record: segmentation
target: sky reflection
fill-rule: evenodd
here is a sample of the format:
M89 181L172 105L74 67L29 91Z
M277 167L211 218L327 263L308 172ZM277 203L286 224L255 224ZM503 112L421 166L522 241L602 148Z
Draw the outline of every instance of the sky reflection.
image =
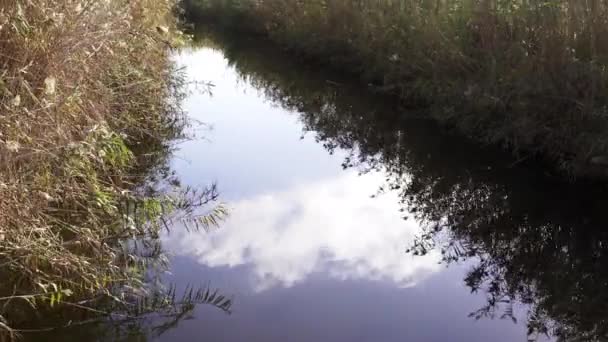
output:
M299 113L285 109L268 99L230 66L221 51L203 48L182 53L178 58L192 80L214 82L213 95L193 93L184 104L190 116L214 127L202 133L203 138L182 143L172 165L184 185L205 186L215 181L232 213L218 230L208 233L187 233L176 230L164 238L164 246L174 255L172 273L168 280L177 284L208 284L235 298L234 314L229 316L205 306L197 307L195 319L186 321L162 337L161 341L182 341L199 340L202 336L211 341L427 341L525 341L525 327L506 320L488 320L480 323L467 316L485 304L484 295L471 295L463 280L468 264L440 265L438 251L416 257L406 254L406 250L422 229L414 221L404 220L396 193L388 193L372 198L384 181L383 173L370 173L359 176L355 170L343 170L342 163L348 152L337 149L333 155L315 140L315 131L304 135Z
M261 291L274 286L290 287L302 281L315 272L323 272L334 278L342 280L352 279L389 281L400 287L409 287L438 271L440 256L436 251L422 257L414 257L405 253L406 246L421 230L414 221L404 221L399 212L398 199L393 194L385 194L375 198L369 196L375 193L383 180L380 174L369 174L361 177L352 172L345 172L335 179L325 180L297 186L287 190L260 194L253 197L239 200L230 204L232 214L220 230L210 234L197 234L171 235L169 243L178 254L194 256L200 264L211 267L250 265L255 289Z

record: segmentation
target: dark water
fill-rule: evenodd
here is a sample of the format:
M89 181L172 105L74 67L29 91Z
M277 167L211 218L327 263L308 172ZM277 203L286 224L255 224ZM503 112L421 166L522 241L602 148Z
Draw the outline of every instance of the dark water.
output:
M606 228L604 187L589 185L565 186L524 162L518 163L492 148L482 148L446 133L414 112L396 108L390 100L314 66L304 66L257 40L218 38L202 41L199 47L185 50L177 57L191 79L215 83L212 96L195 91L185 104L192 118L211 126L199 131L198 138L180 145L173 166L184 185L203 186L216 181L232 214L219 230L209 233L175 233L165 237L165 247L174 254L172 274L166 279L177 284L209 284L234 298L233 312L229 315L212 307L200 306L190 316L166 330L123 336L127 340L198 341L449 341L606 340L608 329L608 233ZM82 340L82 332L63 334L62 340ZM103 333L89 331L85 340L103 340Z

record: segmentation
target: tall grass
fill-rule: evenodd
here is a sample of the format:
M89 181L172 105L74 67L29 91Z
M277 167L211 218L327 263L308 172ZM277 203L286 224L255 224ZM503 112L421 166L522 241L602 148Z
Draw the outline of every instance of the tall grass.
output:
M0 280L0 337L14 337L20 325L59 306L96 311L90 306L108 300L128 306L143 303L134 299L146 291L146 268L149 264L161 262L155 242L161 229L167 225L165 215L180 209L191 210L191 204L204 204L216 198L215 192L189 193L191 201L175 200L172 194L153 194L141 187L151 181L150 175L159 174L170 149L168 141L180 136L185 123L179 103L183 95L182 80L169 59L170 47L182 42L182 35L175 29L173 0L0 0ZM210 225L223 212L217 211L196 221L200 225Z
M403 99L406 104L427 107L431 116L456 128L468 135L486 142L504 144L517 153L546 156L564 170L573 174L605 177L608 152L608 128L607 124L608 2L604 0L398 0L376 1L337 0L296 1L286 0L183 0L191 18L199 22L216 21L220 18L235 17L242 19L229 21L237 26L255 27L289 49L358 75L375 90L391 92Z

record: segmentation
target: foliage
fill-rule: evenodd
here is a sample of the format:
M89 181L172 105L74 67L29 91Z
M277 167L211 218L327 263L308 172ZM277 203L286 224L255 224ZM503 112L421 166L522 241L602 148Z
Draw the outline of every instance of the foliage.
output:
M470 136L485 142L502 144L519 154L543 155L568 174L598 177L606 177L604 156L608 156L607 121L608 5L604 0L577 1L573 0L538 1L510 0L404 0L378 1L338 0L300 1L284 0L183 0L193 21L204 22L217 21L250 31L264 32L275 41L296 53L357 75L375 90L393 94L409 106L424 106L430 116ZM221 21L232 16L242 19Z
M99 1L77 0L0 0L0 209L0 337L14 337L20 326L28 325L38 317L73 308L95 314L103 314L94 307L109 300L113 305L130 306L138 298L146 298L146 278L151 267L162 267L164 260L158 247L158 235L172 220L185 212L192 213L195 205L208 205L208 213L195 212L193 219L207 227L225 216L224 208L213 206L217 196L214 189L197 194L188 189L153 192L152 183L166 175L166 162L171 149L170 141L180 137L186 123L180 107L183 96L183 78L169 60L170 48L183 42L184 36L176 29L172 11L175 5L173 0L117 0Z

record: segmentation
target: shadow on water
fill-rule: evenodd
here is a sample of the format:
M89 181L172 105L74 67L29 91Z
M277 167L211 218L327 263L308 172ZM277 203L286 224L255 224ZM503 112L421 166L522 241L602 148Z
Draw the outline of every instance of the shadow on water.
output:
M528 306L527 326L530 337L547 334L561 340L604 340L608 338L608 234L604 210L608 204L605 186L597 184L567 184L546 174L532 162L517 160L493 147L479 147L464 139L454 136L412 112L397 109L391 99L370 94L371 90L354 84L351 80L313 65L302 65L259 38L248 38L205 32L204 37L211 37L243 80L252 85L267 98L287 109L297 112L306 134L310 131L330 153L337 149L348 151L343 167L356 169L363 173L380 169L387 175L385 185L378 192L397 191L400 195L404 220L416 220L424 225L425 231L408 252L419 255L440 248L445 263L475 260L464 281L472 291L486 293L487 305L472 313L473 318L503 318L515 320L512 307L522 303ZM200 37L200 45L210 46L208 40Z
M177 328L183 321L191 319L196 308L205 305L225 314L231 314L232 299L211 285L175 284L166 281L165 275L170 269L169 255L162 241L162 234L171 234L173 230L184 230L191 233L203 231L207 232L220 226L220 221L227 217L227 212L219 202L219 193L215 184L204 187L193 187L182 185L180 178L170 164L174 156L175 146L187 137L184 132L188 121L166 122L168 133L166 139L146 138L137 142L131 149L136 160L137 169L129 180L132 185L128 193L133 195L120 200L118 210L122 215L122 220L111 226L117 233L102 241L105 245L113 247L116 259L120 260L115 267L126 267L136 280L132 283L106 276L99 280L109 284L105 290L99 290L95 296L72 302L67 293L63 301L51 291L51 303L49 307L37 305L46 298L26 295L7 299L19 287L11 282L0 282L0 296L4 301L0 307L0 313L15 322L14 335L4 334L0 328L0 342L26 341L139 341L154 340L169 331ZM7 279L10 274L1 273L0 278ZM0 315L0 325L5 322ZM183 98L174 98L179 103Z

